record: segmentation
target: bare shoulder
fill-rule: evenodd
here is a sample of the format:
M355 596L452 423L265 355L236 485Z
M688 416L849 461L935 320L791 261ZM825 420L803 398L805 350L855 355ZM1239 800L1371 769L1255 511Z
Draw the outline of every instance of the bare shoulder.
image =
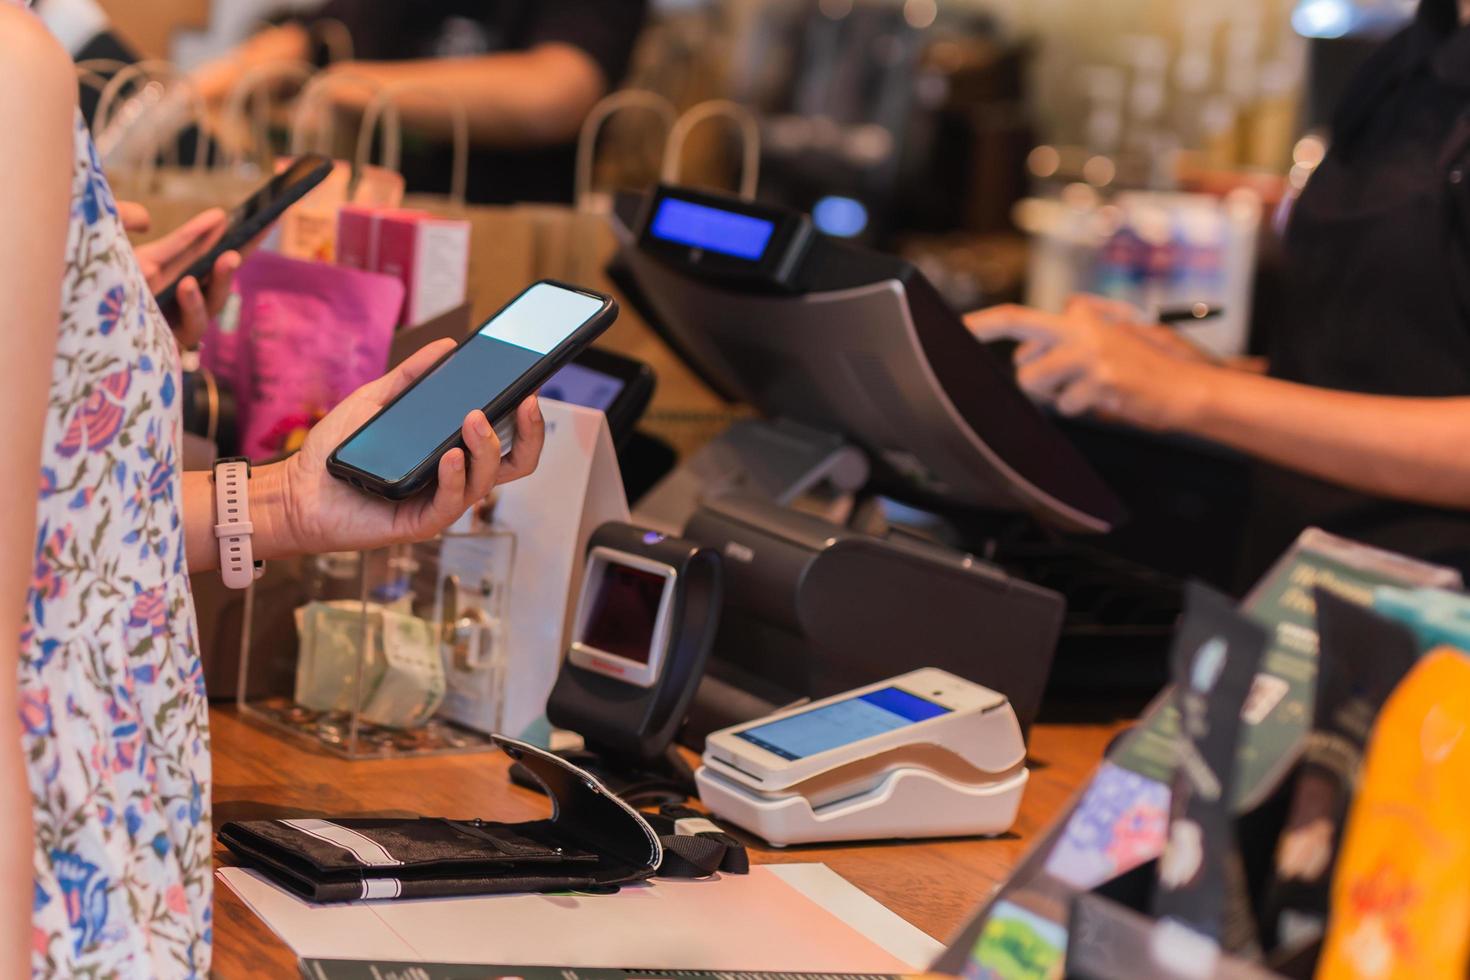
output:
M29 102L40 102L46 109L53 109L60 103L75 105L77 84L74 66L66 52L38 19L26 9L0 0L0 102L10 101L14 106Z

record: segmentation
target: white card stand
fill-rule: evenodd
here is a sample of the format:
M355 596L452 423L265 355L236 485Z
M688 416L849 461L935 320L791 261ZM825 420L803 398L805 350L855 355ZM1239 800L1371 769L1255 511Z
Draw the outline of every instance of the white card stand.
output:
M593 532L605 522L629 520L629 509L614 448L603 412L543 399L541 405L547 428L546 445L536 474L501 488L495 521L516 533L516 556L506 614L506 668L500 727L502 733L546 746L548 732L543 711L568 644L566 635L583 571L587 543Z
M695 774L700 800L718 817L758 834L773 846L826 842L1000 835L1012 829L1029 775L1025 768L1001 781L968 785L923 768L900 768L888 774L876 787L841 802L814 808L811 801L801 795L765 796L702 768Z

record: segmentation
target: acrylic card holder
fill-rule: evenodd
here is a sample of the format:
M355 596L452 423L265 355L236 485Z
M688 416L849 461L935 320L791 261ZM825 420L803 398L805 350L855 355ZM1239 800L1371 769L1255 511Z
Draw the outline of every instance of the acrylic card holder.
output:
M485 751L504 714L507 664L506 615L517 538L502 526L467 526L429 542L370 551L311 556L288 563L274 563L269 576L246 596L237 704L243 715L348 758Z

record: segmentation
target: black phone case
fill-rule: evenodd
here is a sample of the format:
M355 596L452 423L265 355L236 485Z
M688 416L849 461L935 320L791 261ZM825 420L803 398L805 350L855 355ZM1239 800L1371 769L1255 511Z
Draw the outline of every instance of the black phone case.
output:
M499 316L536 285L549 285L595 297L603 302L603 309L513 385L502 392L483 408L492 426L497 426L527 398L610 327L619 316L619 305L610 295L550 279L533 284L490 317L461 341L459 345L430 367L415 385L431 377L440 365L454 356L477 335L479 329ZM452 448L464 448L461 435L457 430L429 454L423 463L401 481L392 483L343 462L338 455L342 448L375 422L415 386L410 386L338 445L327 461L327 469L334 476L358 488L391 501L407 500L425 489L435 480L440 458Z
M289 208L300 200L330 175L334 165L332 159L311 153L290 164L304 160L319 160L316 166L301 179L286 187L278 198L268 207L247 220L229 228L215 246L155 297L160 309L167 310L176 303L178 285L186 278L193 276L204 286L220 256L226 252L244 247L279 218ZM270 186L268 182L247 198L247 202Z

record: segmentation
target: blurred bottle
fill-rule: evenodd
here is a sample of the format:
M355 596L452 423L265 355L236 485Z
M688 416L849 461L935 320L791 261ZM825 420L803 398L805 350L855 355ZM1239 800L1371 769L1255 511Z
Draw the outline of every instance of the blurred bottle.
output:
M1259 94L1250 117L1249 153L1245 162L1250 166L1279 173L1289 162L1299 117L1298 81L1300 74L1289 64L1280 60L1264 65L1260 71Z
M1211 169L1232 169L1237 166L1243 155L1240 128L1240 113L1234 100L1221 96L1214 96L1204 102L1200 111L1200 137L1199 148L1201 160L1204 166Z

